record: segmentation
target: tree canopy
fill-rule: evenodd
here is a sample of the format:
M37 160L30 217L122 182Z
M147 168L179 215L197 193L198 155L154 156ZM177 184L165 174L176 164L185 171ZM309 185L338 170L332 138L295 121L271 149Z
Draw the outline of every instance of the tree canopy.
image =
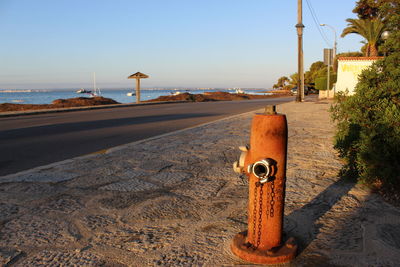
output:
M386 2L383 0L360 0L356 2L356 6L353 10L353 13L356 13L359 19L373 19L378 17L379 13L379 6L383 3L381 2Z
M352 12L355 13L359 19L372 19L379 18L384 21L395 12L398 10L398 5L400 4L400 0L358 0L355 7Z
M380 41L382 32L385 30L385 24L381 20L377 18L373 19L351 19L347 19L348 25L342 32L341 37L343 37L349 34L354 33L358 34L365 38L367 43L365 54L365 56L378 56L378 42Z
M276 84L273 85L273 88L277 89L278 88L285 88L286 86L289 82L290 81L288 77L284 76L283 76L279 78Z

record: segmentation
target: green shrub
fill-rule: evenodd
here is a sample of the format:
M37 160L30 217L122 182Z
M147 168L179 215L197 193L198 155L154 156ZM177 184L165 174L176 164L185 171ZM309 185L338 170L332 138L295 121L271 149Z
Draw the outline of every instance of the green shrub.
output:
M326 77L319 77L315 79L315 89L320 90L326 90L326 83L327 85Z
M318 90L326 90L327 84L327 79L326 74L325 76L321 76L315 79L315 88ZM337 75L335 74L331 74L330 77L330 88L332 89L333 84L335 83L337 79Z
M333 118L337 123L337 131L335 139L335 148L339 152L339 156L345 160L345 165L342 171L342 175L356 178L369 185L378 185L382 188L400 191L400 43L400 33L399 29L394 29L387 43L390 54L362 73L353 96L347 96L339 95L331 109ZM400 15L396 19L400 23Z

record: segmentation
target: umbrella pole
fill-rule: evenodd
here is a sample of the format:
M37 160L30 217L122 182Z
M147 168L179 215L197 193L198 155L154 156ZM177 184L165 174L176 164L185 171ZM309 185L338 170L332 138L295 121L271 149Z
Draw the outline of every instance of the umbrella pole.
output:
M136 103L140 103L140 79L138 78L136 78Z

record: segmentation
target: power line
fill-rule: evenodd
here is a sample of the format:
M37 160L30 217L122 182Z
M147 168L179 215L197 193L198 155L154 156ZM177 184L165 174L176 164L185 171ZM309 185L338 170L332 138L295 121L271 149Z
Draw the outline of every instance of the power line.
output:
M328 39L325 34L321 29L320 24L321 24L318 19L312 6L309 1L310 0L306 0L307 5L312 16L314 23L315 23L318 30L321 36L325 42L328 46L329 47L331 47L331 45Z
M331 46L329 40L326 36L324 32L321 29L320 25L321 23L319 21L314 9L309 1L310 0L306 0L308 8L309 8L310 12L318 30L321 36L324 40L328 46Z

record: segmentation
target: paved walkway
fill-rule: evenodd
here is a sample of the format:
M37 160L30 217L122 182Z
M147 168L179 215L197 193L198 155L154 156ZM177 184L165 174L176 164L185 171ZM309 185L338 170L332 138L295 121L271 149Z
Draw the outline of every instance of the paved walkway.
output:
M246 228L247 196L247 182L239 178L230 168L239 155L238 146L248 143L252 113L247 113L234 117L141 142L135 143L13 175L0 177L0 264L8 266L232 266L248 266L230 253L229 245L233 235ZM289 146L285 219L285 231L300 242L300 253L291 266L397 266L400 253L400 209L386 203L378 196L353 183L341 180L337 176L341 164L332 148L333 126L329 120L328 108L330 104L326 102L294 103L278 105L278 112L287 114L289 125Z

